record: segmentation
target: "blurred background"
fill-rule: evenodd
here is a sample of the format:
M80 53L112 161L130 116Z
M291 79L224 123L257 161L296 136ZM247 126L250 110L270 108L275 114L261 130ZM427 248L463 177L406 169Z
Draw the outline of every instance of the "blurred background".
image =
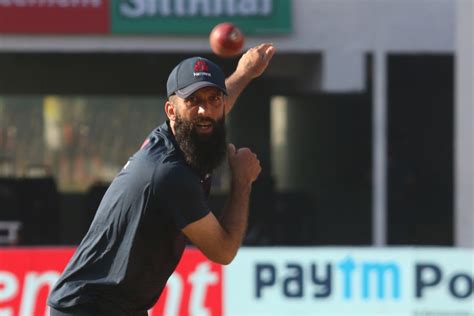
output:
M173 67L184 58L199 55L219 63L229 76L235 68L239 58L222 59L212 54L207 36L214 25L223 21L234 22L246 35L245 49L263 42L272 42L278 50L265 74L252 82L241 96L227 121L229 140L239 146L249 146L259 155L263 170L253 189L248 233L244 246L324 246L365 247L420 246L467 249L472 260L474 243L474 94L474 2L469 0L67 0L29 1L0 1L0 243L4 249L22 246L75 246L80 242L108 185L152 129L163 122L167 77ZM229 189L227 168L223 166L215 173L210 205L218 212L224 204ZM474 261L469 261L467 267L472 267L468 275L466 315L474 315Z

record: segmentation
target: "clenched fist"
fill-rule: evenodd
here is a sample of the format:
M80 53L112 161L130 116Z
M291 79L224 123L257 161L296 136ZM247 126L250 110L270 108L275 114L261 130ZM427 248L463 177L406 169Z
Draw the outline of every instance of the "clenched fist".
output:
M257 178L261 171L260 161L258 159L255 153L254 153L248 148L244 148L236 149L233 144L229 144L227 152L228 156L229 165L232 172L233 181L239 184L244 185L249 185L254 182Z

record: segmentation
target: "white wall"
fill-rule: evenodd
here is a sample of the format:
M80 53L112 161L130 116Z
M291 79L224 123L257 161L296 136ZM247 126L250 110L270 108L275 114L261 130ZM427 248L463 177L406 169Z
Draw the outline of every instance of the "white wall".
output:
M474 248L474 93L473 89L474 81L474 3L470 0L458 0L458 5L457 10L458 16L457 33L456 80L456 89L455 134L455 224L455 237L456 245L466 247Z

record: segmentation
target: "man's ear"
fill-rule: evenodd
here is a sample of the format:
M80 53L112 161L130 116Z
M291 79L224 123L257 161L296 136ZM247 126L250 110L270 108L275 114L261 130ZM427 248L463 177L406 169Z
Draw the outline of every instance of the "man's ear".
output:
M174 104L168 100L165 104L165 111L167 116L170 121L175 121L176 117L176 109Z

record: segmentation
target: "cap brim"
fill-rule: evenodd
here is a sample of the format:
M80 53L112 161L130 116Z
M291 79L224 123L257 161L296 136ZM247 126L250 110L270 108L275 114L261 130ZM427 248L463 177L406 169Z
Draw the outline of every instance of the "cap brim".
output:
M223 93L227 95L227 91L221 87L211 82L207 81L199 81L201 82L196 82L182 89L177 90L175 93L178 97L183 98L183 99L188 97L196 91L202 88L207 87L215 87L222 91Z

